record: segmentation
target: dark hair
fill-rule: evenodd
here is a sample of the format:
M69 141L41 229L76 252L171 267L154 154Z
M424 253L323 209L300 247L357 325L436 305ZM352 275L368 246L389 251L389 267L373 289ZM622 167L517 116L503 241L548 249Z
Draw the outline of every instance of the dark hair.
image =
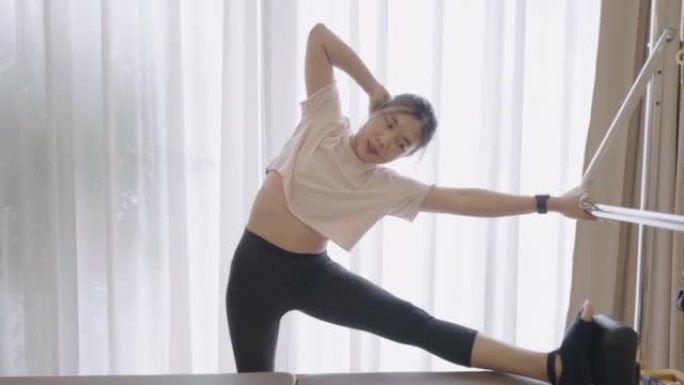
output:
M438 123L432 107L428 100L420 96L413 94L399 94L394 97L379 107L374 113L377 114L382 114L396 111L411 115L419 121L421 128L421 137L419 145L414 148L408 155L411 155L421 148L425 147L433 138Z

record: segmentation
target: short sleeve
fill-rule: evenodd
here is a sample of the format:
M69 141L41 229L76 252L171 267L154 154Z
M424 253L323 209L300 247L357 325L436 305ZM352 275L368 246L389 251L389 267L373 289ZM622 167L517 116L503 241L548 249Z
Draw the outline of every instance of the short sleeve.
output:
M266 174L271 169L277 170L287 179L293 177L294 168L297 163L305 165L311 160L323 141L329 137L341 137L344 132L349 130L349 121L341 115L340 102L336 83L333 81L311 94L309 98L300 103L302 111L301 118L294 131L283 147L278 155L271 160L265 170Z
M341 112L340 101L336 83L337 82L334 81L322 87L316 91L307 99L300 103L301 107L302 121L314 119L321 121L327 120L336 121L342 117Z
M420 211L420 208L427 194L433 186L414 179L409 178L392 171L391 178L388 183L390 196L388 200L391 204L389 208L388 215L395 216L406 220L412 222Z

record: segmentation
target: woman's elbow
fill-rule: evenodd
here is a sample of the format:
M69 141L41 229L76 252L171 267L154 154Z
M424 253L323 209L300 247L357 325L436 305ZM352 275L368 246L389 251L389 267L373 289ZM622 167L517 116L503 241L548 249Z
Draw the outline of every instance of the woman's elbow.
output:
M319 22L314 25L310 30L308 38L311 40L312 39L318 39L327 31L327 27L323 23Z

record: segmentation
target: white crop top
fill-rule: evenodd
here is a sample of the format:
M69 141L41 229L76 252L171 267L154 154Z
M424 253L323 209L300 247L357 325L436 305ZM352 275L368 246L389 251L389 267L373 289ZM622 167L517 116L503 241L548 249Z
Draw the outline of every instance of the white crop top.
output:
M337 84L333 82L317 91L301 104L302 114L300 122L279 155L271 161L266 170L276 169L281 175L285 200L293 215L349 252L362 236L383 216L392 215L413 222L427 193L432 186L403 176L389 168L362 162L353 151L350 140L352 135L348 120L341 115Z

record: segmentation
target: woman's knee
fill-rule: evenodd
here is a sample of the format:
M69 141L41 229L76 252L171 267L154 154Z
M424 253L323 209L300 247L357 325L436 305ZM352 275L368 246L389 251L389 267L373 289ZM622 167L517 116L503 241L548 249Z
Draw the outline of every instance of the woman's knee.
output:
M400 342L416 345L422 340L423 331L428 324L434 317L422 309L409 302L402 300L398 305L398 309L393 318L394 329L396 334L394 339L398 340Z

